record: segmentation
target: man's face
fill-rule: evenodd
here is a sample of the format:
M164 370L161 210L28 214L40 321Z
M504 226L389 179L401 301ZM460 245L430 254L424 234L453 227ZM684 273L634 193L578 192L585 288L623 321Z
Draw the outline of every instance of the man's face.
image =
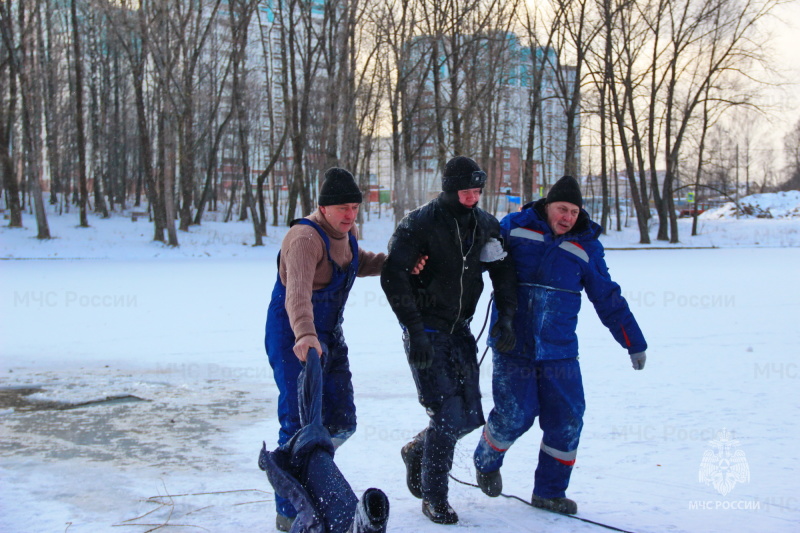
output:
M482 188L475 188L471 189L466 189L457 191L458 193L459 202L464 206L470 208L474 208L480 200L480 196L482 192Z
M325 206L320 206L320 211L331 226L333 228L344 233L349 232L355 222L360 204L356 203L349 203L345 204L341 204Z
M547 222L555 235L560 236L570 231L574 227L581 209L576 205L568 202L560 201L547 204L545 208L547 217Z

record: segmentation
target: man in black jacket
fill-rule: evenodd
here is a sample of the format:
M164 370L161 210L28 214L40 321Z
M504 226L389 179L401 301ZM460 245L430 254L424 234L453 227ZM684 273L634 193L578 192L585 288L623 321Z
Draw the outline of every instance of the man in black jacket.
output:
M400 451L407 468L407 483L412 495L423 499L422 510L434 523L455 524L459 518L448 502L448 477L457 440L485 423L480 397L476 341L468 328L483 289L482 273L488 269L500 318L491 332L506 349L512 349L515 343L512 322L516 309L516 274L500 239L499 223L493 216L477 207L487 176L471 158L458 156L447 162L442 180L442 192L437 198L408 214L397 227L389 243L389 253L381 275L382 287L403 329L403 342L421 403L430 417L429 425ZM417 277L410 274L418 259L427 256L425 268Z

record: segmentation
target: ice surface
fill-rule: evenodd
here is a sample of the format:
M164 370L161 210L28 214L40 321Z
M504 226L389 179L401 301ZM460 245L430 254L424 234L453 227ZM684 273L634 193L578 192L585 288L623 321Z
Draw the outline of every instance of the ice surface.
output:
M27 230L0 230L0 255L10 257L95 259L0 261L0 387L41 387L30 401L78 402L128 393L148 401L89 406L64 411L0 408L0 532L50 532L147 531L166 523L169 531L271 531L275 522L272 489L256 463L262 440L274 447L277 436L276 391L262 345L265 311L275 277L275 255L285 228L271 228L266 247L253 248L249 223L208 224L179 235L182 245L176 251L150 241L151 226L145 221L91 219L92 229L78 229L74 217L51 217L54 241L37 242L33 218L26 218ZM798 532L800 505L797 490L800 399L798 386L800 220L706 220L696 241L682 225L682 246L719 246L715 249L608 251L611 276L620 283L649 342L647 368L637 373L585 300L578 325L587 409L578 460L568 494L579 503L580 515L635 532ZM358 494L375 485L385 491L391 500L390 532L441 531L420 513L419 502L407 492L399 448L426 424L402 351L399 328L375 277L356 280L345 315L359 420L359 431L337 452L337 464ZM485 497L478 489L451 483L450 500L462 519L458 526L489 532L598 532L599 527L532 509L515 500ZM725 494L700 479L701 462L721 440L745 457L750 475ZM529 497L541 433L536 426L510 449L503 471L506 493ZM479 436L477 430L458 443L453 473L462 480L474 481L471 455ZM389 219L366 223L362 247L383 251L392 229ZM631 229L604 237L607 247L637 247L638 235ZM481 378L486 414L491 409L491 357L486 357ZM488 296L487 289L472 327L479 332Z

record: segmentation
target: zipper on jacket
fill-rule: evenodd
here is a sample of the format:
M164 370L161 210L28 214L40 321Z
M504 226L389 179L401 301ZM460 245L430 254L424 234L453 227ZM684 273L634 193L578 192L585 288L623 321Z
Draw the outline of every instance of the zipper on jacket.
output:
M472 241L465 255L463 249L463 242L461 238L460 229L457 219L453 218L456 226L460 252L462 259L462 268L460 278L459 304L456 319L451 327L450 334L453 334L455 327L458 323L462 309L463 291L463 278L466 268L466 259L473 246L474 246L477 227L477 218L475 221L475 225L473 229ZM474 217L474 212L470 214Z

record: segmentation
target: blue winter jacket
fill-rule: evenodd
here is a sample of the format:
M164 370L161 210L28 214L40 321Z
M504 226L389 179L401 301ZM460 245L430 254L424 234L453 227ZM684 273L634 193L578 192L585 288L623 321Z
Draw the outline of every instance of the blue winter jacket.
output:
M510 353L538 360L552 360L578 357L578 342L576 330L581 301L581 291L585 290L603 324L609 329L617 342L631 354L645 351L647 347L644 337L621 292L620 286L611 279L604 258L604 249L598 238L602 228L590 219L583 209L573 229L565 235L555 236L547 223L544 211L544 199L532 204L527 204L521 211L509 214L501 222L501 232L515 264L518 281L518 309L513 323L517 338L516 347ZM492 321L498 317L495 310Z

